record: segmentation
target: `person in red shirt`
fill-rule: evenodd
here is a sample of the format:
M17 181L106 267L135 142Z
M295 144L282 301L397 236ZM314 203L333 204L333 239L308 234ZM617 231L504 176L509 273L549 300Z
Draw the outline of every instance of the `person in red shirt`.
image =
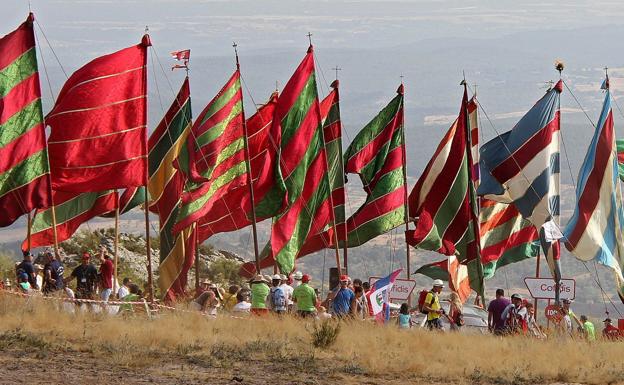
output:
M604 325L604 329L602 330L602 334L603 338L614 341L618 340L622 338L622 334L620 330L616 327L612 325L612 320L609 318L607 318L603 321Z
M101 294L100 292L101 299L105 302L108 302L109 298L112 293L113 286L114 264L111 259L111 257L107 254L104 246L100 247L99 259L101 264L99 273L100 279Z

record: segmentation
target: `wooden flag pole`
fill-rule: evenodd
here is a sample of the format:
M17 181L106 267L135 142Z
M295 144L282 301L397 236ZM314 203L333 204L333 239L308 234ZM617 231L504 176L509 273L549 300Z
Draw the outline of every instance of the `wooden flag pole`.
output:
M119 289L118 270L119 257L118 256L119 232L119 194L117 194L117 202L115 212L114 247L114 286L117 290Z
M152 267L151 251L150 236L149 213L149 196L148 192L149 178L149 164L146 153L145 166L145 178L144 183L145 187L144 194L145 233L146 243L147 265L148 302L154 302L153 278ZM144 62L144 66L146 69L143 75L143 93L147 101L147 80L147 48L152 45L148 33L149 29L146 25L145 34L142 40L142 43L146 51ZM146 103L143 120L147 124L148 113L147 110L147 102ZM144 146L147 151L148 145L147 134L144 139L145 141Z
M200 282L200 251L199 249L200 243L198 240L197 234L196 232L195 239L195 259L194 263L195 271L195 288L197 294L199 292Z
M260 262L257 231L257 219L255 210L255 206L253 182L253 177L251 169L249 148L248 143L248 134L244 108L243 99L241 97L241 112L243 123L245 161L247 177L247 181L251 203L252 229L254 248L255 265L257 274L260 274ZM233 42L233 47L235 52L236 62L236 67L240 77L240 66L237 48L237 44Z
M30 253L31 247L31 242L32 222L32 218L30 210L27 215L27 248Z
M540 277L540 265L541 253L538 253L536 260L536 272L535 277L538 278ZM538 299L534 299L534 317L536 322L537 322L538 316Z
M406 150L405 129L405 125L403 119L402 118L401 139L403 143L402 160L402 171L404 182L404 211L405 231L407 232L409 229L409 221L408 198L407 176L406 169ZM410 245L406 243L406 278L410 280L411 272L411 262ZM403 77L401 74L401 84L397 92L402 95L404 94ZM403 103L404 104L402 99L401 104L401 110L404 117ZM411 301L411 295L408 299L408 305Z

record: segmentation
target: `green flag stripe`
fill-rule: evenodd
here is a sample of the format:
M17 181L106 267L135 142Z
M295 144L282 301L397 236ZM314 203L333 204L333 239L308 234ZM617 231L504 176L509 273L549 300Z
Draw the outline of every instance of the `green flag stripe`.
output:
M522 260L534 257L539 253L540 246L537 241L533 243L526 243L516 246L505 251L498 260L483 265L485 278L488 279L493 277L498 269L509 264L522 261Z
M290 240L285 244L275 257L275 260L281 265L285 263L293 263L291 256L297 255L300 249L303 244L308 233L316 212L323 202L327 200L329 195L329 190L327 180L323 175L321 181L316 190L305 204L305 206L300 213ZM285 259L284 263L279 261Z
M346 153L350 157L355 155L372 142L390 123L395 117L402 103L402 95L398 95L370 122L362 129L358 135L350 145Z
M527 227L534 226L528 221L524 221L520 220L516 217L511 219L507 222L496 227L488 231L486 235L482 237L483 247L487 247L491 245L496 244L506 239L511 235Z
M55 205L55 212L57 224L58 225L68 222L91 209L98 198L113 193L113 191L108 190L103 192L93 192L81 194L65 202ZM44 211L38 212L36 216L34 217L32 225L32 232L35 233L43 231L52 228L52 209L50 208Z
M210 104L208 110L204 114L202 120L200 124L203 124L216 113L222 109L234 96L238 92L240 88L240 81L235 81L234 85L226 90L219 96L217 100Z
M421 243L418 247L432 249L427 244L438 245L442 243L440 237L444 234L439 234L438 230L446 231L449 225L462 205L467 189L468 178L467 176L466 159L465 154L458 174L454 180L451 188L437 211L433 221L433 226L430 232ZM439 247L433 246L436 251Z
M242 110L242 102L240 101L235 104L227 117L213 126L208 129L201 135L195 139L196 145L201 148L209 144L221 136L222 136L226 129L232 121L241 114Z
M37 72L36 50L34 46L21 55L14 61L11 64L0 71L0 91L0 98L2 98L8 94L14 87L32 75Z
M289 202L291 203L295 201L298 197L303 188L308 170L308 169L318 154L322 147L320 130L316 130L303 157L291 174L284 181L288 189L289 193L295 192L296 193L289 196Z
M398 189L402 189L404 185L403 172L402 168L398 168L383 175L378 181L370 195L367 198L367 202L371 202L392 192Z
M288 146L290 140L297 130L292 128L300 128L302 122L305 118L310 108L316 99L316 86L314 72L308 79L305 85L298 96L295 102L288 112L281 121L282 133L282 137L280 146L282 149Z
M211 184L209 190L199 198L183 206L180 211L178 223L183 220L183 219L201 209L212 197L216 191L237 177L245 173L246 171L246 166L244 160L229 169L223 174L211 181Z
M362 224L348 233L348 247L354 247L359 246L372 239L399 226L405 222L405 214L404 207L402 206L392 211L383 214L367 222Z
M6 122L0 125L0 148L6 146L21 136L26 134L28 131L42 122L41 101L40 99L36 99L9 118Z
M368 183L375 178L377 172L382 168L385 161L389 153L393 150L401 146L402 142L402 135L401 130L396 130L391 141L384 143L380 149L375 157L371 159L371 161L361 169L360 173L362 176Z
M0 196L3 196L13 190L28 184L35 179L47 173L47 154L45 149L36 153L0 175Z
M191 122L191 108L190 99L187 99L187 101L176 114L168 126L168 128L159 141L150 149L148 157L149 161L149 173L151 177L159 168L162 160L166 158L166 154L169 152Z

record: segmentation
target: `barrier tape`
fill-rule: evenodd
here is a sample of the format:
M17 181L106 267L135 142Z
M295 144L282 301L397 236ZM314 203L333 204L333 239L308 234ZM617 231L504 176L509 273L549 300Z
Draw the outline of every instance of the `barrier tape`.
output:
M148 316L152 317L150 313L154 311L153 307L177 312L198 314L198 311L194 311L178 308L157 303L149 303L144 299L141 301L124 302L126 301L108 301L85 299L50 296L24 293L3 288L0 289L0 293L4 293L27 298L41 298L47 300L51 300L69 303L91 303L107 305L138 305L145 306ZM232 316L234 315L220 313L219 316L226 316L232 319L247 320L249 317ZM210 318L217 318L211 315Z

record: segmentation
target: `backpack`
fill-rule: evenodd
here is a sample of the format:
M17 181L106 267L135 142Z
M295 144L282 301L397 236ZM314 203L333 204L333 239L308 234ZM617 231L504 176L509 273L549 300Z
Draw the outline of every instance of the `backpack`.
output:
M273 310L281 309L285 309L286 305L286 297L283 289L279 287L272 287L271 290L270 298L271 306Z
M418 305L418 309L420 313L424 314L428 314L428 311L424 309L426 298L429 293L429 291L427 290L423 290L419 292ZM428 304L430 306L434 303L435 299L435 295L434 297L433 295L432 302Z

